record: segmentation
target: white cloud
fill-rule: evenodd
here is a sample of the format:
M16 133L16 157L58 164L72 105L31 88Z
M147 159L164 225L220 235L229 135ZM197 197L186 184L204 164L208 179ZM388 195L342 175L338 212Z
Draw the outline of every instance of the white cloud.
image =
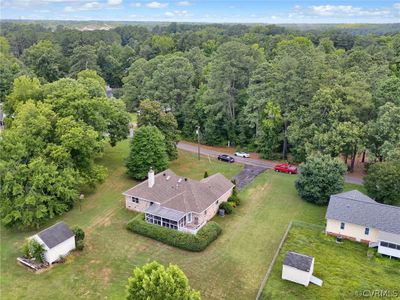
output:
M72 12L83 11L87 11L98 10L102 8L102 6L99 2L93 1L94 2L89 2L84 4L80 6L72 7L74 6L66 6L64 9L65 12Z
M111 6L116 6L122 4L122 0L108 0L107 4Z
M133 2L135 3L131 3L130 6L138 8L142 6L142 4L138 2Z
M185 10L175 10L173 11L169 11L165 12L165 14L164 15L168 17L175 17L179 16L180 17L184 17L188 15L188 12Z
M399 3L395 3L393 4L393 8L396 9L400 10L400 1Z
M309 8L309 13L320 16L376 16L388 14L391 12L386 9L366 9L358 7L355 7L351 5L314 5Z
M152 2L151 2L145 5L148 6L146 7L159 9L162 8L166 8L168 5L168 3L162 3L154 1Z
M190 6L193 4L191 2L187 1L179 1L181 2L177 2L177 6Z

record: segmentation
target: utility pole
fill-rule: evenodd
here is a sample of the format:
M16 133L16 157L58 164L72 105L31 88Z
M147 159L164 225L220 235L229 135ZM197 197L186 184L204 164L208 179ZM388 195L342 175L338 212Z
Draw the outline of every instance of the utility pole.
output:
M196 133L198 138L198 160L200 160L200 127L201 126L197 125Z

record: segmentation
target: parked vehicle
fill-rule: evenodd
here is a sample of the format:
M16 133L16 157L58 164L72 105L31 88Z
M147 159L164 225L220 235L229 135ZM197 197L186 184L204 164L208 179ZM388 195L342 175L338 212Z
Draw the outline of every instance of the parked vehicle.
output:
M293 166L289 164L279 164L274 166L274 170L277 172L280 172L292 174L297 174L297 167Z
M246 152L237 152L236 151L235 156L245 158L249 158L250 156L250 154Z
M218 156L218 160L232 163L235 161L233 157L230 156L225 154L222 154Z

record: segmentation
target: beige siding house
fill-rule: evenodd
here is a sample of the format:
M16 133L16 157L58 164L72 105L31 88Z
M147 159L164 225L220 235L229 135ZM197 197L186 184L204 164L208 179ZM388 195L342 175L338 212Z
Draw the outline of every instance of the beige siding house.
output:
M212 218L218 211L220 204L228 200L232 193L234 184L220 173L215 174L207 178L198 181L178 176L169 169L155 175L151 169L149 172L148 179L123 193L127 209L145 213L145 220L150 223L194 234Z
M368 244L371 247L378 247L379 253L400 258L400 207L392 206L379 203L358 191L355 190L331 196L326 215L327 224L326 225L326 233L331 235L340 236L344 238Z

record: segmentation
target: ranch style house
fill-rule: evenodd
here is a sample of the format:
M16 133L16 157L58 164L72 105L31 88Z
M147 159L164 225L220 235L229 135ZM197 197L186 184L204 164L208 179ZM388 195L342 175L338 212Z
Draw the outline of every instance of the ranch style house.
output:
M234 184L220 173L215 174L199 181L188 178L183 178L168 169L155 175L154 171L150 170L148 174L148 179L123 193L125 197L126 205L127 209L145 213L145 220L150 223L189 233L196 234L200 228L206 224L217 212L221 203L227 201L232 194Z
M327 234L338 236L348 239L368 244L371 247L377 247L379 253L392 257L400 258L400 207L393 206L379 203L367 196L357 190L331 195L326 215L327 222L326 229Z

